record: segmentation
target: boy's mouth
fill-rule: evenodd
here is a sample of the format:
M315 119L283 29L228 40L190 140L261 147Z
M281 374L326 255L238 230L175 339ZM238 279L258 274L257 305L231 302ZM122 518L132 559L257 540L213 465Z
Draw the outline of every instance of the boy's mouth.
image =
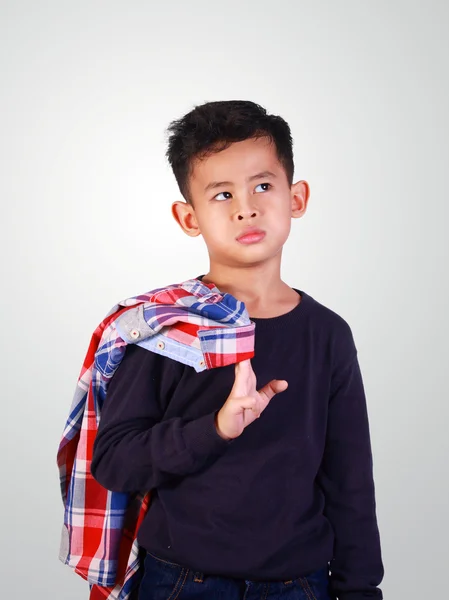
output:
M243 244L250 244L257 243L263 240L266 234L265 232L259 229L255 228L248 228L237 237L237 241Z

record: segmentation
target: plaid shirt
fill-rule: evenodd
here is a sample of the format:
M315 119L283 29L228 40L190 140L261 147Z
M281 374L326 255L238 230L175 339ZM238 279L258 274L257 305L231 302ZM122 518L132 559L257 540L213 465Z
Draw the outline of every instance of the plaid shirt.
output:
M94 331L83 364L57 456L62 496L65 508L64 521L59 558L90 583L90 600L130 600L137 589L141 575L137 531L149 507L150 493L144 490L134 495L108 491L93 479L90 469L95 437L108 384L120 363L128 343L134 343L193 367L197 371L233 364L254 356L254 324L249 319L244 304L228 294L221 294L213 284L205 284L195 278L179 284L157 289L122 301L113 307Z

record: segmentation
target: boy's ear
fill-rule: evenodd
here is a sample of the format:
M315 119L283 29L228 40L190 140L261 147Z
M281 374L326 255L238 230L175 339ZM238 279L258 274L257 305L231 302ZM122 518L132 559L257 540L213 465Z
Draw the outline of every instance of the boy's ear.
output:
M198 224L193 206L185 201L177 201L172 204L172 214L176 221L184 232L191 237L195 237L201 234Z
M295 183L291 185L291 203L292 213L291 211L292 218L298 218L303 216L307 209L308 200L310 195L310 189L309 185L306 180L302 180Z

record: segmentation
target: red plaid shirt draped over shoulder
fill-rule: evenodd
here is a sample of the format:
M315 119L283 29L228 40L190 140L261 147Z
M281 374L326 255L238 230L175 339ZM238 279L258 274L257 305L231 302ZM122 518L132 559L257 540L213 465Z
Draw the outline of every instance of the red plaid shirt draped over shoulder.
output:
M132 600L137 591L141 575L139 548L136 538L138 529L149 507L150 493L144 489L134 494L111 492L94 480L90 471L94 442L108 385L122 358L128 343L134 343L194 367L198 371L233 364L254 356L254 324L249 319L244 304L228 294L223 294L213 285L192 279L179 284L172 285L121 301L112 308L93 333L78 380L70 411L59 447L57 458L62 496L65 510L59 558L90 583L90 600Z

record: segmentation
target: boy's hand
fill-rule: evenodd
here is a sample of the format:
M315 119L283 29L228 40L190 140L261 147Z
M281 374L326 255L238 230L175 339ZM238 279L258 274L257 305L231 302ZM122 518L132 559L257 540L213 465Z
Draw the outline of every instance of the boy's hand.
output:
M284 380L272 380L257 392L256 387L256 377L249 359L235 364L235 379L233 387L229 396L225 403L216 416L216 426L218 434L223 438L229 440L240 436L244 429L260 416L275 394L285 391L289 384Z

